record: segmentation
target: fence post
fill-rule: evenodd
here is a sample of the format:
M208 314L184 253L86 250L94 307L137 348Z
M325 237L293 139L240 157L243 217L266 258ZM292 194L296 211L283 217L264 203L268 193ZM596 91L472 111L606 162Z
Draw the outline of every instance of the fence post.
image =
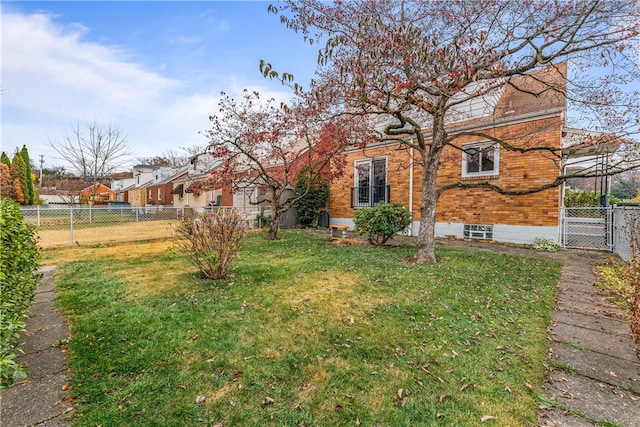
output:
M136 207L135 211L136 217L136 222L139 222L139 211Z
M607 236L607 241L606 243L608 248L612 253L614 250L615 242L614 238L615 226L615 221L614 210L616 206L607 208L607 214L606 218L607 220L606 224L607 228L606 232Z
M560 233L559 240L562 245L566 247L565 236L565 227L566 229L565 221L566 211L564 206L560 206Z
M89 224L92 224L92 206L93 205L89 204Z
M39 227L41 226L40 215L40 205L37 205L37 226Z
M70 245L72 248L74 243L73 240L73 221L74 217L73 206L71 206L70 209Z

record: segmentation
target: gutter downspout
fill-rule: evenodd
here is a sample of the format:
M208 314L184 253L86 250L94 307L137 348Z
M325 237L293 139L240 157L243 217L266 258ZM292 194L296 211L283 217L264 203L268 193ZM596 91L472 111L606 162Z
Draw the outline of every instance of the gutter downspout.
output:
M411 214L411 222L409 232L409 236L413 236L412 229L413 231L413 186L414 164L414 149L412 145L410 152L410 157L409 180L409 207Z
M563 245L565 244L564 240L565 230L565 220L566 210L564 204L566 193L566 180L562 184L560 194L561 199L559 204L560 208L559 217L559 232L558 241ZM560 172L565 177L567 168L568 156L563 154L561 158L561 165ZM564 122L561 128L561 135L560 142L561 150L565 148L565 143L564 139L565 137ZM562 117L563 123L564 121L564 111Z

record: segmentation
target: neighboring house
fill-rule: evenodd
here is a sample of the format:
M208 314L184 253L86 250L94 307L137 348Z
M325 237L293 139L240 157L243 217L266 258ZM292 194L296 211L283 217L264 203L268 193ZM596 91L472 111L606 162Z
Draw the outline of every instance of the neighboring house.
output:
M111 192L111 189L105 185L100 183L97 183L85 188L80 191L80 204L101 205L106 205L109 200L109 196Z
M144 206L148 203L147 196L147 186L151 184L152 180L142 181L142 184L138 185L137 184L128 190L128 198L129 202L132 207L139 207Z
M129 190L135 186L135 178L122 178L113 181L109 197L109 201L116 202L129 203Z
M435 233L437 237L472 238L524 244L533 242L536 237L560 239L560 212L562 204L562 187L554 187L538 193L519 196L501 195L489 189L454 189L443 192L437 203ZM330 209L331 223L353 226L353 210L383 202L399 202L411 208L413 223L407 233L418 235L420 214L422 167L411 161L412 152L396 143L379 145L347 152L346 163L350 169L342 177L332 180L330 187ZM484 104L468 105L466 120L448 124L448 134L466 131L479 131L498 137L507 136L512 145L525 146L533 140L535 144L558 148L563 147L563 131L566 102L562 93L549 91L537 96L517 91L509 85L495 95L491 108ZM438 178L438 187L457 182L472 182L481 180L512 189L522 189L555 180L562 172L556 160L540 152L516 153L504 149L483 138L467 135L455 140L465 151L446 146L441 159ZM564 85L565 79L559 72L552 71L541 78L550 78L560 85ZM528 84L529 77L514 77L513 83L522 86Z
M172 181L173 185L173 190L171 191L173 198L173 205L179 207L204 208L208 206L234 206L233 195L231 189L220 189L200 190L199 183L205 180L209 174L205 173L186 173Z
M43 204L44 205L71 205L79 203L79 196L71 194L57 194L39 194L39 197Z
M79 177L69 176L59 177L48 179L46 186L41 186L38 191L39 197L45 204L58 205L64 204L71 205L80 203L80 193L82 189L86 188L89 184Z
M197 209L203 209L209 206L233 206L233 195L231 189L216 189L202 190L199 185L207 179L210 170L215 166L216 160L210 155L205 153L192 157L185 173L173 180L171 193L173 197L173 205L176 207L189 207Z
M180 169L170 168L159 168L154 171L154 177L152 182L146 186L147 198L147 204L156 205L173 205L174 199L172 192L174 188L173 183L174 181L182 176L187 174L187 166Z
M137 165L133 167L133 177L134 181L133 186L128 187L127 191L128 193L127 199L132 207L136 207L145 206L147 203L147 194L146 187L153 182L154 171L159 168L155 166L149 165Z

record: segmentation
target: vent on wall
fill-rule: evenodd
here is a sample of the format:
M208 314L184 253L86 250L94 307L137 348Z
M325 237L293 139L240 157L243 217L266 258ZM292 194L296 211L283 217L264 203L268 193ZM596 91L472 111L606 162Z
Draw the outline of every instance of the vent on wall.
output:
M476 239L481 240L493 240L493 225L466 224L464 226L464 238Z

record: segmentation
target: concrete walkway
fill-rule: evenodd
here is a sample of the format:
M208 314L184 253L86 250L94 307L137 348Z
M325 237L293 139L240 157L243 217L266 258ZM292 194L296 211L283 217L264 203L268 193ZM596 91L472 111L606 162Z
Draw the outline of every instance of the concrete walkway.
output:
M598 294L590 262L597 258L596 254L577 251L565 251L566 258L559 285L557 304L551 329L550 359L567 369L554 369L548 375L544 393L566 409L541 409L541 426L570 427L591 426L606 422L621 426L635 427L640 425L640 363L636 351L636 345L630 335L630 325L625 311L610 303Z
M0 426L5 427L17 427L30 426L51 427L66 426L73 409L69 401L65 400L65 392L63 388L67 380L64 351L55 344L68 338L68 333L62 317L54 307L54 268L46 267L41 269L43 277L35 295L35 299L29 310L29 318L26 325L27 332L22 336L24 353L17 358L18 363L28 366L30 372L27 380L8 389L0 391Z

